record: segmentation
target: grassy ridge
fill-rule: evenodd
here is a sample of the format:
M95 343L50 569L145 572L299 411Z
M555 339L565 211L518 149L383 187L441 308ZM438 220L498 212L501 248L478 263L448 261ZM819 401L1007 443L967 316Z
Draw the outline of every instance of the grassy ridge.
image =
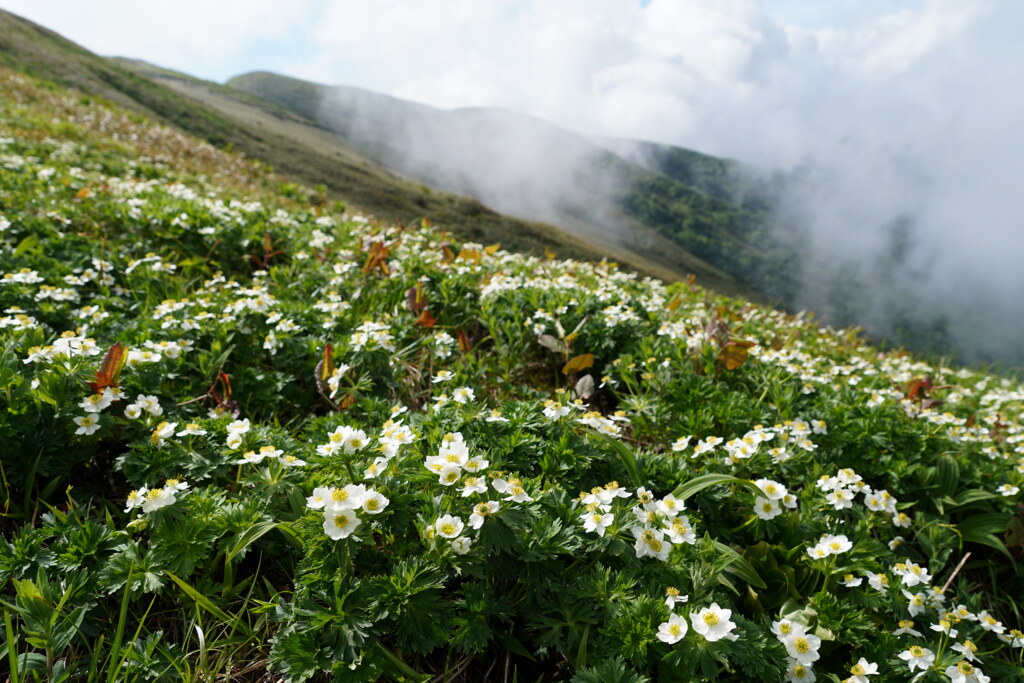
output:
M632 268L668 279L681 279L693 272L710 286L731 293L749 292L737 280L670 243L652 245L642 253L634 253L609 243L594 245L548 224L512 218L493 211L473 199L436 191L398 176L337 143L325 140L310 122L235 90L136 62L101 58L48 30L9 13L0 10L0 64L101 97L161 121L167 122L220 148L232 148L269 165L294 182L311 187L322 187L328 199L342 200L380 219L407 223L428 217L461 237L490 243L499 242L512 249L541 254L550 249L563 256L589 259L612 258Z

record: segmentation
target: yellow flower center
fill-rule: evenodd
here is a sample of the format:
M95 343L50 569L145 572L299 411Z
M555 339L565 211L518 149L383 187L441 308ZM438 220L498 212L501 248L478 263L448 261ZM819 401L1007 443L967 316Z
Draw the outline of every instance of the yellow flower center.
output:
M334 516L334 522L337 527L345 527L348 523L349 519L347 515L342 514Z
M445 535L454 535L456 532L456 528L454 524L450 523L444 523L441 527L441 533Z
M702 615L702 619L705 624L709 626L713 626L720 622L719 616L713 612L708 611Z
M806 638L802 637L798 637L795 641L795 648L797 652L803 654L809 652L811 648L809 642Z
M916 658L924 657L924 650L919 646L910 646L909 651L912 656Z
M859 676L865 674L865 670L863 666L858 663L853 666L850 670L851 674Z
M365 508L369 511L377 510L380 506L380 502L375 498L370 498L365 501Z
M669 626L668 630L669 634L674 635L672 636L677 636L681 634L681 628L678 623L674 623Z

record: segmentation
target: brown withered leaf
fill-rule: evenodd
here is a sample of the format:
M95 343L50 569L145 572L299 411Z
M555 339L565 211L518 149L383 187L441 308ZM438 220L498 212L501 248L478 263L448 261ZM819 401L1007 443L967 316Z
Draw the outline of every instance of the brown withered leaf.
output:
M734 370L742 366L747 359L749 354L749 349L754 346L754 342L745 340L731 340L724 345L719 354L719 358L727 370Z
M484 247L484 252L488 255L492 255L496 253L501 247L501 242L491 245Z
M334 374L336 367L333 358L333 347L331 343L327 343L325 347L322 360L320 373L319 374L321 382L325 382Z
M458 344L461 352L465 353L472 349L472 344L469 338L466 333L462 330L458 330L457 333Z
M577 373L594 365L594 357L592 353L586 353L574 357L565 364L562 369L562 373L566 375Z

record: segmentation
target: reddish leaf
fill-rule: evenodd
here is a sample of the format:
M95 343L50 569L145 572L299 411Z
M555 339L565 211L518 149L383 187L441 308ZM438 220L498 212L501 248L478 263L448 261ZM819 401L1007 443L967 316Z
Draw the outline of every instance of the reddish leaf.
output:
M118 386L118 379L127 359L122 345L118 342L108 349L102 360L99 368L95 374L95 380L87 383L93 392L98 393L102 392L105 388Z
M427 328L433 327L438 322L431 314L428 309L424 308L416 321L416 324L421 325Z

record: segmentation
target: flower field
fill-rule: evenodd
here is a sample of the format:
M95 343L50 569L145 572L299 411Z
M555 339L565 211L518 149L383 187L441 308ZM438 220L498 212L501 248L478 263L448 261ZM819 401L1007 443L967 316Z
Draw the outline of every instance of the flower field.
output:
M1024 387L1008 379L875 350L856 335L681 283L664 284L615 267L509 253L496 246L461 242L425 220L406 226L382 224L275 176L270 169L79 94L0 70L0 381L2 664L11 680L562 681L1020 681L1024 649L1024 525L1019 488L1024 480Z

